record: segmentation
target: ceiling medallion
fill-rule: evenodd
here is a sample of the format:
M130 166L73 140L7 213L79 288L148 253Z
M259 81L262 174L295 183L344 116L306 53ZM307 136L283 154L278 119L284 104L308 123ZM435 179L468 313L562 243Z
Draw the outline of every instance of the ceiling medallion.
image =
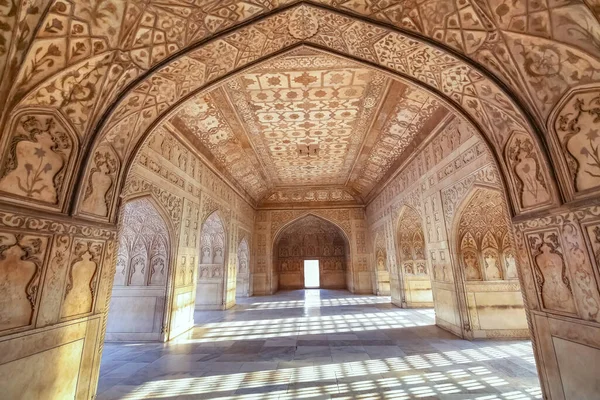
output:
M305 40L313 36L318 32L319 26L318 20L314 14L314 11L305 6L301 6L293 12L290 24L288 26L289 33L295 38L301 40Z
M299 158L300 157L305 157L310 158L311 156L315 157L318 156L319 152L319 145L318 143L314 143L312 144L297 144L297 149Z

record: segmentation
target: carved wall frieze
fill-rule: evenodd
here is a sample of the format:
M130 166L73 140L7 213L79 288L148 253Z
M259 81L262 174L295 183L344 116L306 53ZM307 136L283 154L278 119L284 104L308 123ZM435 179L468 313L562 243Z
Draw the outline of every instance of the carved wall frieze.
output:
M69 234L78 236L100 238L108 240L113 240L116 236L116 226L114 229L110 228L100 227L96 225L85 225L81 223L73 222L66 222L62 220L45 218L41 217L18 214L6 211L0 211L0 227L17 228L25 230L37 231L59 235Z

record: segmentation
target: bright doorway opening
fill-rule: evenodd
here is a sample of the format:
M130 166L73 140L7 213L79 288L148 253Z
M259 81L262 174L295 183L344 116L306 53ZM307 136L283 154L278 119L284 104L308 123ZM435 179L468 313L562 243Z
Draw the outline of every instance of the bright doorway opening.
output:
M320 288L319 270L319 260L304 260L304 278L305 288Z

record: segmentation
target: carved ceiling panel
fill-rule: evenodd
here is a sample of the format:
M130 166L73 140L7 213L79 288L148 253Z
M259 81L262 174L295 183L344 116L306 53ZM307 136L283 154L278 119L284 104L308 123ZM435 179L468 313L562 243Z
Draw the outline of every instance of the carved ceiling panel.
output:
M186 136L212 161L257 201L272 203L312 201L353 201L367 195L416 139L423 140L448 112L440 102L420 89L392 79L380 71L341 57L306 47L302 47L265 62L228 80L213 90L194 97L180 107L169 120L169 124ZM284 187L294 187L297 191L292 193ZM308 192L297 193L299 186Z

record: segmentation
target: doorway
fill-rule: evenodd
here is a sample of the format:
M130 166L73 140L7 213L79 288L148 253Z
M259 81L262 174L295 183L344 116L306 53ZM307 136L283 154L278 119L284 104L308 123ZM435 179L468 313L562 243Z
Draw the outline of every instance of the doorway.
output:
M304 260L304 278L305 288L320 288L319 267L319 260Z

